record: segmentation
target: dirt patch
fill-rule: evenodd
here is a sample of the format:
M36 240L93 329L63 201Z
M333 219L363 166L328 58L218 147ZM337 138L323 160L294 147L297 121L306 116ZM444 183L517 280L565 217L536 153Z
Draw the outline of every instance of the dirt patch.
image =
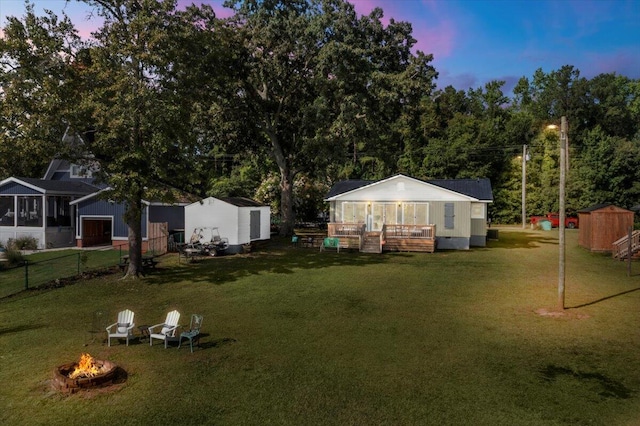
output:
M551 309L544 308L540 308L534 311L537 315L545 317L567 319L587 319L591 317L587 314L565 310Z

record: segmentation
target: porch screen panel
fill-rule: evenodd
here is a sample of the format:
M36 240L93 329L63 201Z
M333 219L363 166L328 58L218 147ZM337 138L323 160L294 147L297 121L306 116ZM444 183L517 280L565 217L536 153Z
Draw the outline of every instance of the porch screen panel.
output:
M366 217L366 203L355 203L347 202L343 204L343 223L365 223Z
M428 211L428 204L424 203L418 203L416 204L415 205L415 224L418 225L425 225L429 224Z
M71 226L71 212L70 205L71 197L55 196L49 196L47 199L47 226Z
M22 196L18 198L18 205L17 226L34 227L43 227L43 213L42 215L43 208L42 197L38 196L37 197L31 196Z
M15 218L15 211L14 196L0 196L0 226L14 226Z
M378 203L373 205L373 230L377 231L382 229L382 224L387 224L391 225L401 223L402 210L398 208L395 203Z
M422 203L406 203L402 205L403 209L403 224L410 225L424 225L428 224L428 204Z

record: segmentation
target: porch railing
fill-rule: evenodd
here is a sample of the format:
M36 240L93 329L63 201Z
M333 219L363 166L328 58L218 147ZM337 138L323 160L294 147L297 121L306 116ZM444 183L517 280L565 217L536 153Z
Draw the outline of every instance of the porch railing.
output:
M612 243L613 247L613 256L619 259L623 259L628 256L630 247L632 255L640 251L640 230L634 230L631 235L631 240L629 240L629 235L625 235L625 236Z
M333 237L355 237L362 236L366 230L365 224L359 223L328 223L328 236Z
M435 225L392 225L386 224L383 228L383 233L385 238L424 239L435 239Z

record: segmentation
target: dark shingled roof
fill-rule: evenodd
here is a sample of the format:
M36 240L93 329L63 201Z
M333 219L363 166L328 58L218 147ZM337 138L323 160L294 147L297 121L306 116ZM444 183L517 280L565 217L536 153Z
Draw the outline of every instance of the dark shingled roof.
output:
M42 189L46 192L64 193L78 195L87 195L98 191L101 189L99 188L81 181L71 181L47 180L32 178L15 178L31 185Z
M609 203L605 203L603 204L596 204L589 207L578 210L577 213L586 213L594 211L599 210L606 207L613 205Z
M221 200L238 207L260 207L264 206L264 205L248 198L240 197L223 197L219 199Z
M440 179L424 181L424 182L465 195L473 197L479 200L488 201L493 201L493 197L491 184L489 178L481 178L477 179ZM328 198L357 189L377 182L368 180L346 180L335 183L326 196Z
M466 195L473 197L479 200L489 201L493 201L493 197L491 184L489 178L480 178L478 179L449 179L429 180L428 183L447 189Z
M376 181L364 180L346 180L344 181L340 181L334 184L326 196L328 198L368 185L373 183Z

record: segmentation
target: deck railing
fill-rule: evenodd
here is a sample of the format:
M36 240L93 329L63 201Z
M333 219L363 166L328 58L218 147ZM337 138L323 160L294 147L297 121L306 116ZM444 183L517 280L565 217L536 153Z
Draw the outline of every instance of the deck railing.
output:
M355 237L362 236L366 230L365 224L359 223L328 223L328 236L333 237Z
M629 235L625 235L625 236L612 243L613 247L613 256L616 258L623 259L628 256L629 252L629 246L631 247L631 254L634 254L640 251L640 230L634 230L631 235L631 243L629 244Z
M383 233L386 238L423 239L435 239L435 225L390 225L388 224L383 226Z

